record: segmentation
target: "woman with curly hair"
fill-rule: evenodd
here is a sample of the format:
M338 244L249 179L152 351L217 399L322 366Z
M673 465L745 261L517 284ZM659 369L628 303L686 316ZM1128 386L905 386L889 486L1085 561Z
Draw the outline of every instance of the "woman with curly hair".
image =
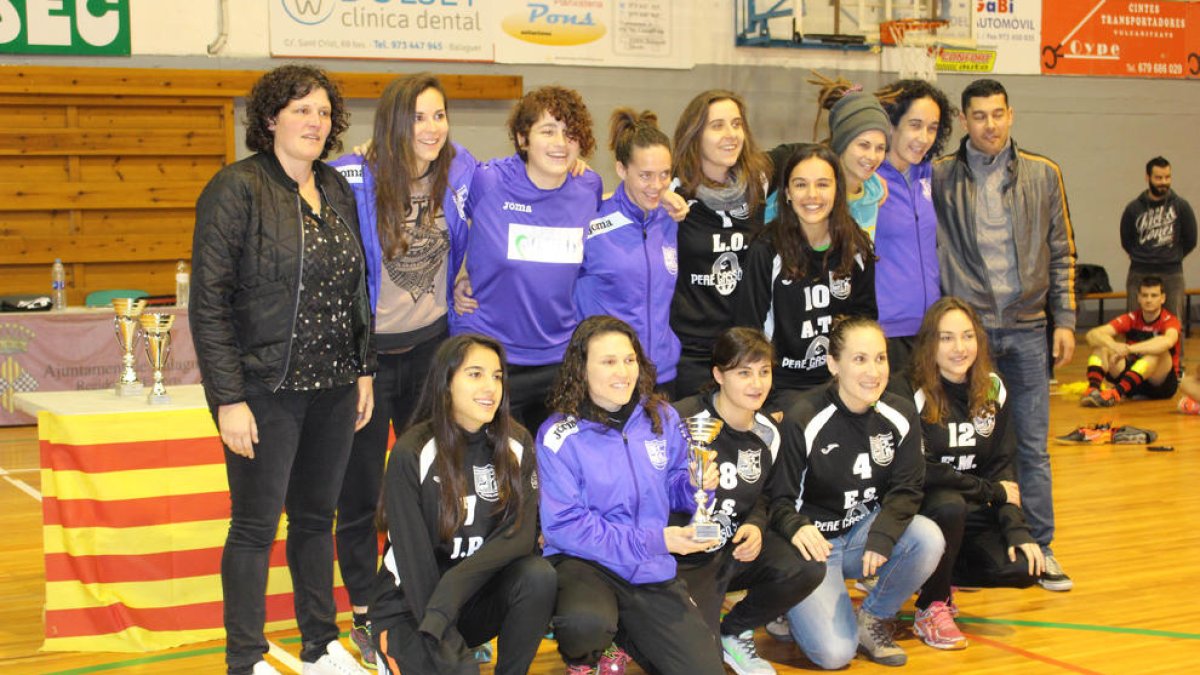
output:
M499 635L497 674L526 674L536 654L554 605L555 572L537 549L538 483L530 435L509 417L503 349L494 339L463 333L445 341L432 358L416 422L398 439L388 462L382 503L388 546L378 575L370 615L382 673L479 673L472 649Z
M678 338L669 326L670 305L677 278L677 225L663 205L663 197L671 178L670 140L657 126L657 116L651 111L636 112L630 108L619 108L612 113L610 143L616 159L616 170L622 181L601 206L598 215L589 226L583 264L575 291L579 318L605 314L622 319L634 327L657 371L659 389L669 394L673 388L680 349Z
M879 319L888 338L889 358L894 372L903 373L907 366L915 335L927 308L940 297L940 275L936 249L936 217L932 200L932 160L938 156L951 132L953 109L944 92L924 80L906 79L889 84L876 92L891 122L892 130L887 156L877 172L888 184L888 198L880 205L876 223L874 243L877 256L876 283Z
M385 89L377 106L371 143L365 153L351 153L330 163L346 177L355 193L361 234L366 254L367 283L375 316L375 337L380 367L374 381L375 415L356 435L339 500L336 536L339 566L353 609L353 625L350 636L366 664L375 662L366 614L380 553L374 517L383 475L389 429L402 434L420 394L420 387L437 346L448 336L448 308L455 275L459 269L467 231L463 208L476 161L466 149L449 141L448 104L441 82L429 72L397 78Z
M541 427L537 441L545 554L558 571L558 596L553 625L560 653L572 674L623 672L631 651L652 672L722 674L719 646L677 575L673 553L686 554L706 550L712 542L695 540L693 528L668 525L670 511L694 511L696 486L690 483L687 450L678 415L655 391L655 368L646 358L634 330L621 320L602 315L586 318L575 330L568 345L549 400L554 413ZM707 491L717 487L718 471L710 464L702 482Z
M475 310L452 318L451 333L474 332L494 336L505 346L509 361L512 416L528 428L534 428L546 417L545 398L577 321L574 297L575 284L583 261L585 232L601 201L602 183L598 175L589 170L578 176L570 174L578 158L590 156L595 146L590 113L578 91L557 86L545 86L527 93L512 109L507 126L517 154L483 164L475 171L466 205L471 222L466 249L466 276L456 294L456 312L461 299L477 301Z
M752 244L746 260L745 273L734 308L735 324L762 329L775 346L773 410L782 410L801 391L826 382L831 377L826 365L831 325L836 316L876 317L873 252L868 236L852 218L847 207L844 176L838 157L825 145L801 144L783 165L780 175L786 178L777 195L779 215Z
M288 512L287 553L305 673L337 675L364 672L339 642L333 591L333 516L353 437L372 417L375 361L369 301L354 196L342 175L319 160L340 147L338 135L347 128L347 115L336 85L318 68L288 64L266 73L248 96L246 144L256 154L223 168L208 184L197 201L190 303L194 341L207 399L224 444L231 505L231 522L221 562L228 673L263 675L278 672L263 659L269 645L263 635L270 556L282 510Z
M686 105L675 128L673 141L674 191L694 203L678 227L678 275L669 324L681 341L682 350L677 371L675 394L681 398L694 394L711 379L710 356L717 336L732 324L732 297L742 278L745 256L751 239L763 226L762 210L772 177L771 160L758 148L748 122L745 101L733 92L717 89L700 93Z
M952 620L956 610L951 594L953 585L1025 588L1036 583L1045 565L1044 554L1032 537L1020 507L1020 496L1013 465L1016 438L1008 421L1007 392L999 376L993 371L985 331L974 310L954 296L937 300L927 312L914 344L912 385L923 431L926 466L923 501L919 512L937 523L946 541L945 552L917 598L914 630L928 645L941 649L962 649L968 642Z

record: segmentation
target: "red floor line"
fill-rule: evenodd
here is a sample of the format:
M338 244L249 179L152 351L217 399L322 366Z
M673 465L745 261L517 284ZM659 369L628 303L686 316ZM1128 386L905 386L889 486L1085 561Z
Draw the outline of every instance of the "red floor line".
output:
M1084 675L1103 675L1098 672L1026 650L995 640L989 639L968 631L963 631L971 641L986 645L1033 660L1042 662L1066 670Z

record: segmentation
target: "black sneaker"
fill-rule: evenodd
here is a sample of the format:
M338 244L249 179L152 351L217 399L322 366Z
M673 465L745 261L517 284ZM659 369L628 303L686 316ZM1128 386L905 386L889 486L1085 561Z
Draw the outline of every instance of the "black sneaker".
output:
M1045 567L1038 581L1039 585L1050 591L1061 592L1070 591L1073 587L1073 582L1052 554L1045 557Z
M1155 441L1157 437L1156 432L1146 429L1126 425L1113 429L1111 442L1114 444L1147 444Z

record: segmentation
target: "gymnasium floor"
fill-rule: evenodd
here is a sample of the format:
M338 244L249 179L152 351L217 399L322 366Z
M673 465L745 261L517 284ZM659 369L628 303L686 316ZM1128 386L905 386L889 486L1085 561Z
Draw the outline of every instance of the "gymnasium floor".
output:
M962 652L939 652L920 643L909 631L909 615L899 641L909 654L909 671L981 673L1187 673L1200 656L1200 483L1200 418L1177 415L1171 402L1133 402L1105 410L1079 408L1074 397L1053 396L1051 405L1051 435L1062 435L1081 423L1105 421L1151 428L1160 434L1158 444L1173 445L1175 452L1151 453L1142 446L1051 446L1057 514L1056 554L1077 585L1069 593L1000 589L958 594L959 624L972 643ZM146 655L115 654L41 653L43 581L36 432L35 428L0 429L0 531L4 531L0 580L0 673L7 675L113 673L223 673L223 644L214 641ZM781 674L815 669L794 646L777 643L760 631L760 653L776 663ZM299 639L293 630L271 634L273 660L285 673L292 664L298 670ZM545 642L532 673L562 673L564 669L551 642ZM1072 364L1058 374L1063 383L1082 379L1086 356L1078 352ZM897 672L856 658L848 669L853 672ZM1188 341L1189 354L1200 354L1200 338Z

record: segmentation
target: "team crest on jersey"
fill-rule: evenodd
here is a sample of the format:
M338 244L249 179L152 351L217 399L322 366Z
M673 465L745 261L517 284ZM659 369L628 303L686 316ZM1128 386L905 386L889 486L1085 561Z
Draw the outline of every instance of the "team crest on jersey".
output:
M535 490L539 489L539 479L537 470L534 468L531 474L530 482L531 488Z
M994 431L995 423L995 417L994 413L988 413L987 415L974 417L973 422L975 429L977 435L983 437L990 437Z
M743 480L749 483L754 483L758 481L761 476L762 471L761 460L762 449L747 450L743 449L738 451L737 470L738 476Z
M895 451L892 432L874 435L869 438L870 452L872 460L879 466L888 466L893 460Z
M742 271L737 255L732 252L725 252L718 257L712 267L713 280L715 288L723 296L729 296L735 290L742 275Z
M667 451L667 443L666 439L653 439L645 441L645 445L651 464L657 469L661 470L665 468L668 462Z
M931 179L927 178L922 178L919 182L924 200L928 201L932 201L932 192Z
M666 269L671 276L677 276L678 274L677 248L673 246L664 246L662 248L664 262Z
M477 466L473 466L473 471L475 490L476 495L481 499L490 502L494 502L498 500L498 486L493 465L489 464L483 467Z
M851 292L851 282L849 276L843 277L835 277L832 271L829 276L829 284L830 294L834 297L840 300L844 300L848 298Z

